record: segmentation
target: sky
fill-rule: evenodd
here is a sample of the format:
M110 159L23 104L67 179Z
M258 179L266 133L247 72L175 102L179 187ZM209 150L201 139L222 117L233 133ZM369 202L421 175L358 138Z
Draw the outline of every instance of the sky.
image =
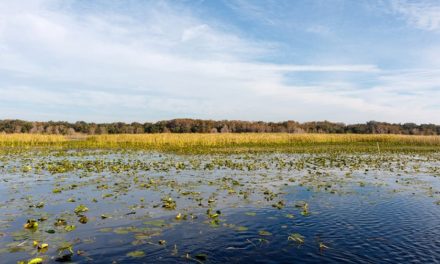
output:
M37 0L0 0L0 119L49 120L104 122L143 122L182 118L250 120L274 121L293 120L302 122L327 120L336 122L359 123L371 120L402 123L407 122L440 124L440 0L380 0L205 0L143 1Z

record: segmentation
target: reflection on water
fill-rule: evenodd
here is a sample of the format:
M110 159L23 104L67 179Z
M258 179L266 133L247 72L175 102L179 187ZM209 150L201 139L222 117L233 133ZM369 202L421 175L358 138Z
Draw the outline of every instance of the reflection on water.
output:
M433 156L348 157L292 155L260 155L229 158L219 157L181 156L135 153L86 154L74 157L39 153L19 158L6 156L2 158L0 234L0 263L10 263L42 256L44 263L63 261L78 263L250 263L291 263L295 261L305 263L407 263L412 262L431 263L440 261L440 206L436 204L439 184L436 172L439 157ZM34 230L25 230L22 225L30 218L36 219L40 225ZM49 243L48 250L39 250L32 243ZM88 210L74 213L83 204ZM76 161L75 165L60 162L64 160ZM55 225L61 218L66 224ZM61 166L67 171L55 172ZM168 202L175 206L165 208Z

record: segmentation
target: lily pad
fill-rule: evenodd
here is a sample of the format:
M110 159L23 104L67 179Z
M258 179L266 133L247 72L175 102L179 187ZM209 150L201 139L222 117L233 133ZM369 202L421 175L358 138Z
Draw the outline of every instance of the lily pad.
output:
M259 235L264 236L271 236L272 234L273 233L264 230L260 230L259 233Z
M137 251L133 251L126 254L128 257L137 258L144 257L145 255L146 254L142 251L138 250Z

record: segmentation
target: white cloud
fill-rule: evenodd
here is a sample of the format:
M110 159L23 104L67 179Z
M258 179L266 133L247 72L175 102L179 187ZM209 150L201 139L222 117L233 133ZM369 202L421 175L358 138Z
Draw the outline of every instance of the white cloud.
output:
M421 103L427 101L434 103L437 99L421 94L413 98L416 108L408 109L401 103L408 103L408 98L399 94L402 79L407 73L391 75L370 64L336 64L288 65L273 63L263 63L258 60L274 50L274 44L256 42L218 28L187 13L178 11L163 4L151 6L141 17L131 17L122 13L82 14L62 5L57 1L40 1L30 7L23 2L14 1L13 5L2 3L0 7L0 74L7 77L0 80L0 118L44 119L48 118L73 120L104 121L142 121L181 117L225 119L272 120L296 119L301 121L326 119L349 122L360 122L373 119L391 121L440 121L438 111L423 107ZM356 84L345 80L333 80L319 79L312 85L289 85L285 83L285 74L292 73L324 73L371 74L381 84L368 89L359 91ZM411 79L407 79L409 89L421 84L428 89L436 80L425 84L426 76L415 74ZM22 109L31 106L38 110L28 114ZM54 109L62 109L55 114Z
M399 13L412 25L423 30L436 31L440 30L440 1L417 1L397 0L393 0L392 3L392 7L395 11Z
M278 65L271 66L265 67L268 69L281 71L294 72L363 72L365 73L380 72L380 70L377 66L373 65Z
M207 33L206 32L210 30L209 26L205 24L201 24L203 25L198 25L190 28L184 29L182 36L182 40L183 42L196 39L201 36L202 36Z
M281 1L275 1L271 0L260 2L249 0L237 0L231 1L229 0L224 2L233 10L240 14L249 19L254 20L270 25L275 25L281 22L280 18L280 14L279 10L282 10L284 5Z

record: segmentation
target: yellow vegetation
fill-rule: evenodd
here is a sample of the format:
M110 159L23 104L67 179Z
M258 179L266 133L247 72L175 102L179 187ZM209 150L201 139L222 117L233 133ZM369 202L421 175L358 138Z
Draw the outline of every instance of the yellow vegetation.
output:
M380 144L380 149L392 146L396 147L405 146L428 147L436 149L440 144L440 136L421 136L399 135L369 134L297 134L275 133L252 133L234 134L230 133L222 134L128 134L106 135L96 135L79 138L71 138L59 135L17 134L12 134L0 135L0 146L8 146L12 147L17 146L51 146L87 148L136 148L162 150L180 150L193 151L198 149L241 148L270 148L275 151L278 148L313 147L313 148L327 146L367 146L371 148L378 148Z
M370 134L298 134L276 133L249 133L237 134L227 133L225 134L131 134L105 135L91 136L86 140L91 144L102 145L123 144L151 146L155 146L170 145L182 147L193 146L226 146L254 144L259 145L267 145L278 144L282 145L308 143L348 143L371 142L382 142L414 144L429 144L440 145L440 136L421 136Z
M65 136L59 135L52 135L32 134L0 134L0 146L24 146L46 145L57 144L68 141Z

